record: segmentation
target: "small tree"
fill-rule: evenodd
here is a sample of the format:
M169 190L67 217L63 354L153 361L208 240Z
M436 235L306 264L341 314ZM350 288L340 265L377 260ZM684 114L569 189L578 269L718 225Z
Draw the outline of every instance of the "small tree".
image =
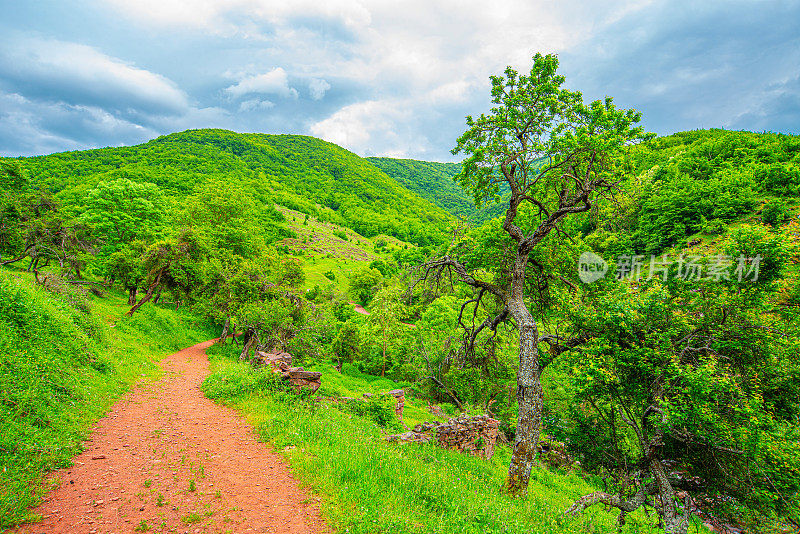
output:
M589 460L615 475L614 491L596 491L577 500L566 512L574 514L599 503L619 510L618 523L623 525L627 514L645 506L655 509L666 534L684 534L688 531L692 492L722 493L765 513L768 507L786 514L796 513L798 481L797 448L789 445L787 424L796 416L796 406L785 410L772 393L780 382L789 394L797 389L782 378L774 378L773 368L784 369L793 359L790 343L781 332L771 328L772 319L765 319L764 291L770 291L770 284L750 281L752 295L742 291L739 282L706 281L699 283L648 281L636 287L618 287L605 294L576 301L572 319L577 327L593 338L567 362L570 372L568 382L575 393L575 410L585 414L590 424L579 431L583 436L572 443L588 443Z
M356 272L351 280L349 286L351 295L362 305L367 305L376 293L383 278L379 270L367 266Z
M400 310L399 297L397 291L388 288L384 288L377 292L373 300L373 305L370 309L369 323L377 333L377 337L381 343L382 362L381 367L381 376L385 376L387 357L387 348L389 345L400 332L400 327L399 314Z
M555 346L554 350L564 350L577 342L539 335L537 323L525 301L526 270L531 252L568 216L588 211L598 195L611 190L617 182L614 171L623 146L647 138L642 128L634 127L641 115L633 110L617 110L610 98L585 105L581 93L563 89L564 77L556 74L558 63L556 56L536 54L529 75L520 75L509 66L502 76L491 76L493 109L477 118L467 117L468 130L459 138L453 153L466 155L459 178L462 186L472 192L477 205L499 197L501 185L509 187L510 197L502 228L515 241L515 256L508 273L509 284L501 285L485 281L455 258L448 255L426 264L426 274L446 272L477 291L476 303L491 295L500 303L498 314L485 320L478 329L495 328L503 321L513 320L519 332L519 362L517 382L518 421L506 489L513 495L525 494L537 448L542 416L542 388L538 344L547 340ZM516 220L523 207L534 212L534 223L528 229Z
M206 256L206 252L202 237L193 230L185 229L169 239L156 242L147 249L142 258L142 268L147 273L145 280L148 289L144 296L126 312L126 316L132 316L139 308L153 297L156 290L160 291L165 288L174 292L177 300L180 294L186 295L192 290L201 288L202 269L201 265Z
M332 344L333 351L340 365L342 361L352 362L360 356L361 352L361 336L357 325L352 321L347 321L338 325L338 330Z
M142 267L142 256L145 250L145 244L139 239L128 244L121 249L109 256L104 263L104 273L109 283L119 283L128 293L128 305L132 306L136 304L138 290L144 280L146 273Z

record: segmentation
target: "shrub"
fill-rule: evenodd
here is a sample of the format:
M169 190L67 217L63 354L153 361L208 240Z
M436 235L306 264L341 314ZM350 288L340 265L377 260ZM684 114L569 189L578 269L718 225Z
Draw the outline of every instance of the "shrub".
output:
M394 430L401 430L401 425L397 419L394 411L396 404L395 398L388 394L381 394L379 395L373 395L364 399L348 399L338 405L341 410L355 415L369 419L381 427Z
M759 185L762 189L776 193L787 193L796 192L800 182L800 170L792 166L780 163L772 163L774 164L758 167L754 172L754 177Z
M719 235L725 233L727 230L727 226L722 220L718 219L713 219L711 220L702 222L701 227L701 233L708 235Z
M292 388L277 375L267 370L254 368L248 364L243 363L220 367L219 371L208 376L201 386L203 393L211 399L230 399L253 393L264 392L287 392Z
M764 208L762 212L762 220L764 223L774 227L784 223L790 218L790 210L785 200L776 199L769 202Z

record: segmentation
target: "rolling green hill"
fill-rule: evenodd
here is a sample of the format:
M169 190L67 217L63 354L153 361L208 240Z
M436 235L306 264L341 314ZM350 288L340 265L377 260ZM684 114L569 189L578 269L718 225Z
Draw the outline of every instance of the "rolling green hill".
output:
M135 183L153 183L169 198L178 203L212 179L251 184L265 204L272 202L350 228L367 237L385 234L420 245L431 245L444 239L450 214L408 190L364 159L336 145L315 138L295 135L240 134L223 130L192 130L160 137L142 145L60 153L41 157L22 158L22 164L33 185L50 188L66 204L79 208L87 192L102 182L128 179Z
M491 218L501 215L506 209L505 204L501 203L493 204L479 209L475 206L473 198L453 179L461 170L461 165L457 163L446 163L377 157L371 157L366 159L405 187L434 204L446 210L454 216L465 219L475 224L480 224Z

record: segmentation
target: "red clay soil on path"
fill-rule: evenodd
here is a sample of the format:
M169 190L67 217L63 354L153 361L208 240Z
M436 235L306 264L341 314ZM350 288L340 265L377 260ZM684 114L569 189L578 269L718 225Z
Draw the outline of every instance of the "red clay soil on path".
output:
M282 458L257 439L250 426L234 410L215 404L203 396L198 387L210 371L204 350L212 344L211 340L173 354L161 362L167 374L163 380L137 388L116 404L108 414L95 425L85 451L74 459L74 466L54 473L61 485L51 492L36 511L43 516L42 522L22 526L12 532L29 534L52 533L122 534L134 532L145 521L151 532L204 533L322 533L327 531L312 498L299 488Z

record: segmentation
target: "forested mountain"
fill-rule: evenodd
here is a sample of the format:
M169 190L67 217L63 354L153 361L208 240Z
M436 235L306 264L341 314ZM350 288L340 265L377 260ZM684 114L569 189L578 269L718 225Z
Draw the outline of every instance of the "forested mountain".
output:
M256 196L268 204L273 202L348 227L368 237L385 234L410 242L427 245L440 241L445 233L449 214L407 190L367 161L336 145L315 138L295 135L240 134L223 130L191 130L160 137L142 145L62 153L23 159L22 163L32 183L39 187L46 186L67 203L80 204L86 193L102 183L108 184L124 178L138 184L152 184L158 188L151 194L162 194L175 200L186 198L211 179L221 189L243 183L251 184L253 189L243 194Z
M465 219L476 225L504 213L505 203L501 202L494 202L481 208L476 208L474 199L454 178L461 170L461 163L447 163L378 157L370 157L366 159L407 188L457 217Z

